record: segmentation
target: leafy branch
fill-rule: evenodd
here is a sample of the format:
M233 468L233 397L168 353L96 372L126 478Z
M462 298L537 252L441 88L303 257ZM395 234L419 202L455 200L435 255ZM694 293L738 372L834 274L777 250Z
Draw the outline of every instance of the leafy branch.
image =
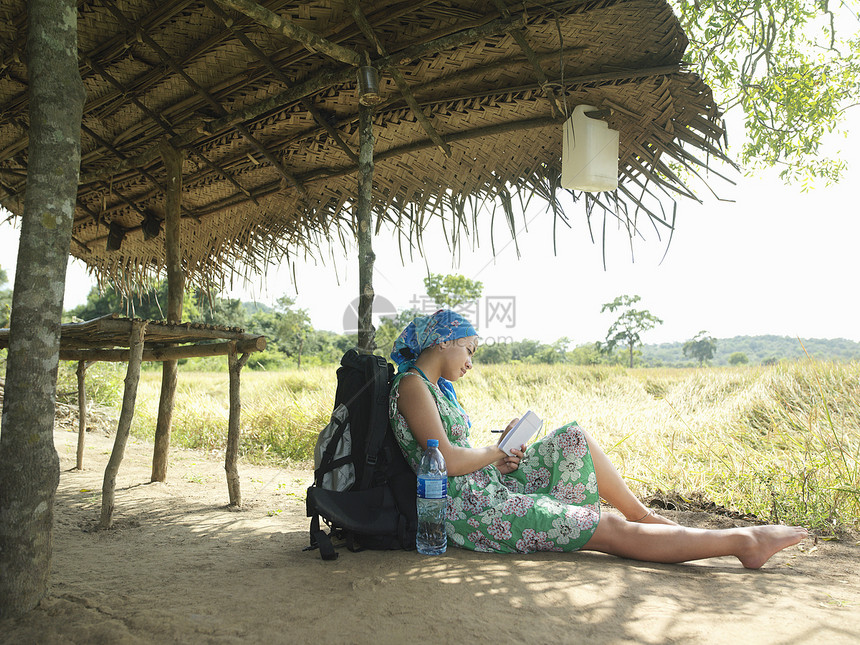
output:
M740 160L750 171L765 167L782 167L781 176L787 182L823 178L829 182L840 179L846 165L838 159L821 159L818 152L825 136L837 130L845 111L855 105L860 83L860 38L856 37L858 18L846 2L839 2L834 9L828 0L673 0L690 43L685 55L686 62L703 77L714 91L719 103L729 110L741 109L744 114L745 139L740 150Z

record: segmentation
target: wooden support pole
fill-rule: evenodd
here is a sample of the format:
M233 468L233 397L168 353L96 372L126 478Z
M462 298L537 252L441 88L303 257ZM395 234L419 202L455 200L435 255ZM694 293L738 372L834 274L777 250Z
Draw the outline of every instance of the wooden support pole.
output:
M300 43L310 51L322 53L336 60L355 66L360 65L361 61L358 53L328 40L288 20L261 6L252 0L215 0L219 5L239 11L255 21L278 32L284 36Z
M405 78L396 66L390 66L388 70L403 97L415 116L418 122L433 141L447 156L451 157L451 149L434 128L416 100ZM370 25L360 7L357 0L347 0L347 6L350 10L357 25L362 32L374 45L381 56L387 57L387 53L381 42Z
M359 349L370 352L375 348L375 331L372 324L372 307L374 296L372 281L375 256L372 247L373 228L372 223L372 189L374 165L373 156L374 139L373 134L372 107L359 105L359 163L358 196L356 207L356 233L358 248L359 271L358 342Z
M79 417L79 434L77 442L76 463L76 470L83 470L83 460L87 422L87 408L85 384L85 375L88 364L83 360L79 360L76 372L77 378Z
M414 96L405 78L397 68L391 67L389 70L401 94L412 111L419 123L437 147L439 147L446 155L450 157L452 153L450 147L442 138L432 125L429 119L424 113Z
M524 35L518 30L512 30L510 34L523 52L532 67L544 93L550 102L554 116L558 117L562 116L566 116L566 112L560 99L551 85L549 80L543 70L539 60L536 54L531 48L526 40Z
M167 321L177 323L181 323L185 278L182 266L182 256L180 244L181 228L181 201L183 153L173 148L164 138L159 145L167 174L166 183L165 254L167 272L168 294ZM166 481L171 425L178 371L177 361L171 360L163 362L161 392L155 433L151 480L162 482Z
M230 507L241 507L240 479L237 465L240 435L240 416L241 410L240 387L240 373L249 358L250 353L245 353L238 357L236 341L229 341L228 346L229 398L229 415L225 462L225 467Z
M166 140L162 138L161 145L161 150L167 173L165 227L165 255L168 285L168 299L167 318L168 322L181 323L185 277L182 266L182 255L180 242L181 230L181 204L183 152L172 148Z
M152 110L133 95L135 94L125 87L94 60L85 56L81 59L120 92L145 114L151 118L165 133L171 137L177 136L170 123L165 120L157 111ZM202 161L206 166L222 176L239 190L250 196L249 191L238 183L235 178L218 165L212 162L201 152L190 148L191 154ZM82 129L95 139L102 145L113 152L120 160L121 165L127 158L118 151L109 143L103 140L84 126ZM151 179L152 183L157 185L159 190L164 190L160 183L155 181L150 174L142 171L144 175Z
M226 112L220 103L188 74L181 65L176 62L160 44L144 32L137 32L138 37L152 49L173 72L185 80L188 85L211 105L216 112L223 116ZM238 123L233 126L255 147L284 178L295 187L302 201L308 199L305 190L268 149L259 142L244 125ZM126 28L131 28L131 24L121 11L113 2L105 0L105 5ZM242 4L255 6L262 11L269 13L277 20L281 20L280 17L257 5L253 2L243 0ZM161 153L163 157L165 152L162 148ZM167 143L163 139L160 145ZM164 119L158 119L159 123Z
M130 338L129 361L125 381L122 407L113 449L106 468L103 482L101 514L98 527L103 530L111 527L115 495L116 477L123 458L133 416L140 374L141 359L147 321L135 321L132 326L132 330Z
M554 90L550 85L548 80L543 70L538 57L526 40L524 34L519 30L511 30L510 34L518 45L532 67L541 86L544 93L550 101L554 117L567 116L560 101ZM493 0L496 7L500 12L503 18L510 18L511 15L504 0Z
M290 87L292 83L278 66L274 64L270 58L265 55L263 51L246 36L220 8L214 0L204 0L204 5L223 21L227 29L259 60L267 67L274 78L278 79L285 87ZM306 96L299 100L304 109L308 110L314 119L332 138L354 163L358 164L358 157L343 140L340 134L327 120Z

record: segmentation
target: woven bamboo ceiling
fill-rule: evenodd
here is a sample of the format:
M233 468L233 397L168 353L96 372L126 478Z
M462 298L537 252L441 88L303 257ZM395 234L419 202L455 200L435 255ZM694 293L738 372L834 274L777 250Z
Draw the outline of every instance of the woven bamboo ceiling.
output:
M722 120L709 88L680 64L687 40L670 8L663 0L403 0L327 0L242 2L268 10L253 18L236 9L236 0L78 0L79 69L87 91L82 127L82 163L71 253L85 261L99 277L121 285L141 284L163 272L165 168L158 147L164 140L185 151L181 242L187 276L198 284L218 284L237 264L258 269L327 239L352 238L358 171L358 105L355 68L368 62L380 69L382 102L374 110L374 212L378 222L389 221L412 244L431 216L443 215L460 229L469 228L476 203L500 202L511 217L511 194L537 194L558 206L563 121L576 104L587 103L605 111L609 126L620 131L620 186L617 193L601 193L603 205L631 221L644 212L653 222L672 221L658 207L645 210L647 194L692 195L672 169L682 165L695 172L721 153ZM0 15L0 197L5 208L21 214L28 157L28 81L25 61L26 21L24 0L4 0ZM296 27L323 39L321 46L305 46L284 31ZM123 240L118 250L107 250L110 230Z

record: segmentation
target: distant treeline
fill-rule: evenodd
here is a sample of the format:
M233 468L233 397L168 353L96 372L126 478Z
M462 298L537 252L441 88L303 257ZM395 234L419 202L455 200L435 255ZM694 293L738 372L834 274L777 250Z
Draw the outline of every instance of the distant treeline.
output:
M272 307L229 299L210 298L205 293L199 291L186 293L182 319L240 328L267 336L267 351L253 354L247 367L272 370L293 366L326 365L337 363L345 351L357 342L357 336L315 329L306 310L296 307L294 299L284 296ZM713 358L705 363L712 366L768 364L805 358L804 348L816 360L846 361L860 360L860 343L844 339L799 339L786 336L766 335L717 339ZM570 339L562 338L550 344L528 339L506 343L487 343L479 348L475 361L491 364L535 363L585 365L628 365L629 357L627 346L619 346L607 353L597 342L574 346ZM87 320L112 312L159 320L164 317L159 302L166 302L166 283L159 283L148 296L129 301L110 289L103 292L93 289L86 303L66 313L66 320ZM692 356L684 356L684 341L645 345L635 347L633 364L640 367L677 367L698 366L698 361ZM395 317L383 319L376 332L377 353L387 357L399 332L418 312L408 309ZM223 368L224 361L219 359L187 359L188 367L204 370ZM6 277L0 271L0 282Z
M786 360L806 359L805 349L813 359L846 362L860 359L860 343L844 339L800 339L783 336L766 335L762 336L741 336L716 340L715 357L706 363L711 366L774 364ZM561 339L550 345L531 340L527 340L479 348L476 361L488 363L565 363L583 365L596 365L600 364L623 365L627 364L626 348L620 348L610 355L602 354L595 344L585 344L570 349L568 339ZM683 351L684 341L659 344L644 344L634 351L634 365L641 367L691 367L699 364L692 356L685 356Z
M737 354L743 354L750 365L766 364L783 360L805 359L807 353L814 359L846 362L860 359L860 343L842 338L832 339L804 338L770 335L760 336L737 336L730 338L717 339L716 352L710 364L716 366L730 365L730 356ZM642 364L646 366L679 366L694 365L695 361L683 355L683 342L644 345L640 348Z

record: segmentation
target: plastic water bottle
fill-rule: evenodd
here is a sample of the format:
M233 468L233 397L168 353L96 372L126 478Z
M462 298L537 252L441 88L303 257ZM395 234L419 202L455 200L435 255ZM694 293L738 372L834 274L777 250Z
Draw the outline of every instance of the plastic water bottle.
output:
M437 555L446 552L447 540L445 525L445 515L447 500L447 473L444 459L438 448L438 440L427 440L427 449L422 456L417 475L417 504L418 526L416 541L416 547L419 553L427 555Z

